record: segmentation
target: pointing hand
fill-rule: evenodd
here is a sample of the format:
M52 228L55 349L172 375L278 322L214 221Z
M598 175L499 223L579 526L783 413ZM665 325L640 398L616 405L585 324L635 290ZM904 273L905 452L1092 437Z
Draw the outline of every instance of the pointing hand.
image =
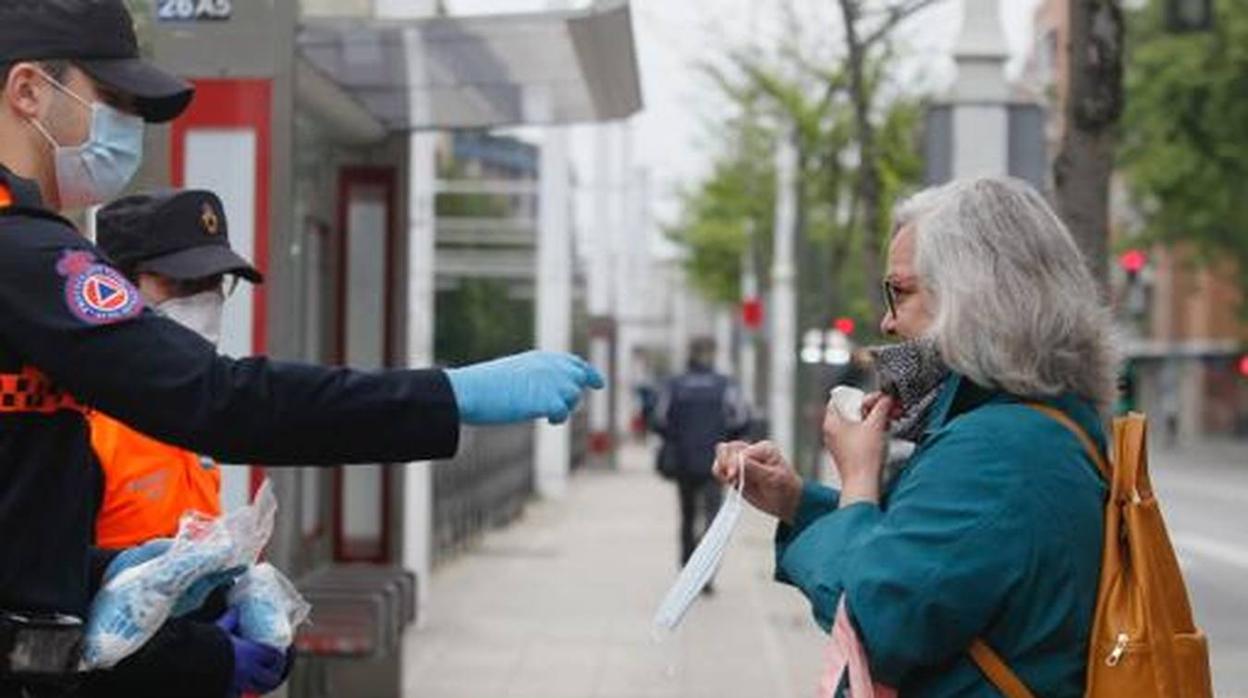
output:
M580 358L569 354L539 351L530 352L447 371L463 422L472 425L496 425L544 418L554 425L565 422L576 407L587 388L602 389L606 383L596 369Z

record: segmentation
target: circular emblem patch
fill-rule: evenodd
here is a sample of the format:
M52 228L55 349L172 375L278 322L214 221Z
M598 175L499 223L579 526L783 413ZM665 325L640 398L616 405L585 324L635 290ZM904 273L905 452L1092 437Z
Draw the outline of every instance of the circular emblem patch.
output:
M142 301L137 291L119 272L105 265L93 264L69 276L66 287L66 296L70 311L80 319L90 324L107 324L137 316L143 307Z

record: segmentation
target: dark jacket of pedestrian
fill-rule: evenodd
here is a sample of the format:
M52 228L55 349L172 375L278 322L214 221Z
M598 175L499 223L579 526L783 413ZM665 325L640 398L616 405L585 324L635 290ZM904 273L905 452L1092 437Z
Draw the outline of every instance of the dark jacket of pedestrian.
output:
M675 480L704 481L710 479L717 443L743 435L749 423L749 410L743 399L740 387L734 380L714 371L708 362L696 359L690 362L688 371L669 380L661 392L654 413L654 428L664 440L661 464Z

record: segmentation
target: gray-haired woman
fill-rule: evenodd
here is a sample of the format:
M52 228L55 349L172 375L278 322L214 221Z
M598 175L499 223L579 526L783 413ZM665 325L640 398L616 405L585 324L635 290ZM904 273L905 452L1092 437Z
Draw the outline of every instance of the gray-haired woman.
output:
M732 482L742 451L747 468L746 495L755 506L781 519L776 540L777 580L797 587L811 602L815 618L826 630L842 597L866 648L875 680L897 687L903 696L998 696L966 652L976 638L994 649L1037 696L1082 696L1088 639L1098 583L1105 485L1074 434L1025 402L1042 402L1063 412L1104 448L1101 420L1114 398L1117 362L1109 315L1071 235L1042 197L1024 182L1004 178L980 178L926 190L898 207L884 285L889 307L880 327L904 341L878 353L886 393L869 396L861 423L827 412L823 438L840 474L841 490L801 481L772 444L721 444L716 475ZM881 487L881 458L889 433L918 443L906 466L888 486Z

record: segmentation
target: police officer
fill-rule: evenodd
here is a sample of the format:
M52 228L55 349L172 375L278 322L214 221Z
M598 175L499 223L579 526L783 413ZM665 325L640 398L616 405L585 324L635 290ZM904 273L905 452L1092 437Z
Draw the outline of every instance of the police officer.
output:
M192 99L189 85L139 60L131 18L120 0L0 0L0 697L72 694L80 625L89 605L92 578L89 546L101 478L90 451L85 412L94 407L164 441L228 461L276 465L395 462L450 457L457 449L460 423L492 424L538 418L565 421L585 388L603 385L597 371L573 356L535 352L459 369L370 372L221 357L205 339L146 308L138 291L55 211L100 203L119 195L140 163L143 123L174 119Z
M196 190L166 191L127 196L97 211L96 243L119 271L138 288L146 304L216 345L220 338L226 297L241 283L263 284L263 274L230 248L228 223L221 200L212 192ZM97 410L89 416L92 444L104 477L104 496L96 521L96 545L106 548L126 548L157 538L174 536L183 514L190 509L212 516L220 516L220 470L211 459L151 438Z
M124 197L100 209L96 216L96 243L121 272L138 288L146 304L216 345L227 295L239 282L263 283L263 274L230 248L228 223L221 201L209 191L168 191ZM192 510L212 516L220 515L220 471L212 459L153 439L96 409L88 416L93 449L103 474L103 496L96 520L96 546L118 550L175 535L183 513ZM286 674L276 668L289 668L288 655L230 632L223 593L218 593L193 615L168 621L146 645L111 670L86 676L80 692L87 696L167 697L170 685L181 685L180 698L222 698L228 687L240 693L249 688L263 694L283 682ZM145 549L143 555L160 551Z

